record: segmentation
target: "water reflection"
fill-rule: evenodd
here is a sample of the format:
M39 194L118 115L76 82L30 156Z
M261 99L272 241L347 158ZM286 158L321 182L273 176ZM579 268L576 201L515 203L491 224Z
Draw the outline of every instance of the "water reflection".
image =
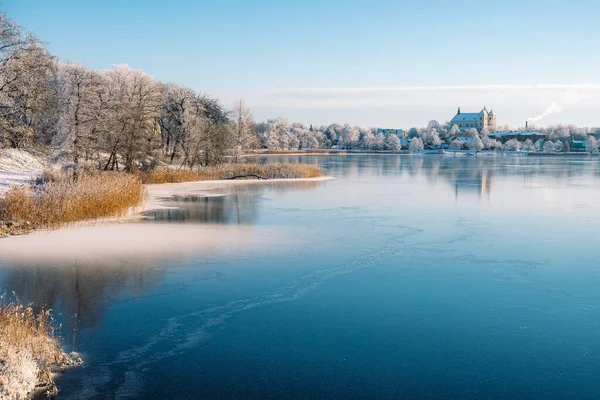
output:
M52 308L56 314L62 314L64 318L59 318L69 330L76 327L81 329L98 326L103 319L107 305L126 291L130 292L135 296L141 296L164 277L164 270L159 268L152 268L147 263L137 262L130 260L124 260L119 263L110 265L97 263L73 263L69 265L58 266L41 263L34 265L21 265L17 263L11 264L5 275L5 279L0 280L0 286L14 292L23 302L32 303L35 308L43 306Z
M142 213L148 220L158 222L188 222L218 224L249 225L255 223L258 216L260 203L258 199L268 193L283 193L291 190L298 191L315 189L324 184L324 181L309 181L285 182L276 182L240 184L232 187L225 191L220 190L207 195L177 195L161 199L161 204L167 208L152 210Z
M490 197L497 178L522 177L525 184L531 185L536 178L553 178L561 182L567 182L573 178L600 177L600 164L597 157L577 156L544 157L538 156L503 156L499 154L481 154L477 156L457 155L355 155L315 156L311 157L293 156L262 157L261 162L301 162L320 166L326 169L329 175L346 178L366 179L395 176L406 176L414 178L424 178L427 183L432 185L444 182L452 186L456 197L462 192L476 193L481 197Z

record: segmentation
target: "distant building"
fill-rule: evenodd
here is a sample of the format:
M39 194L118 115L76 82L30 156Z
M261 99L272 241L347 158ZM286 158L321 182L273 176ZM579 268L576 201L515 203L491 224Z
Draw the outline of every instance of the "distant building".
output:
M488 135L489 138L498 140L502 143L512 139L516 139L520 141L525 141L529 138L533 143L540 139L545 140L546 138L546 134L538 132L528 131L510 131L508 132L498 132L492 133Z
M575 152L585 152L587 144L586 141L582 140L571 140L571 141L569 145L570 151Z
M402 139L406 139L406 132L405 132L401 129L390 129L378 128L377 130L377 134L387 135L389 134L393 134L397 136L398 138Z
M488 112L486 106L478 113L462 113L459 106L456 116L450 121L452 125L456 124L460 130L467 130L472 128L476 128L480 131L484 129L496 129L497 124L496 119L496 115L493 110Z

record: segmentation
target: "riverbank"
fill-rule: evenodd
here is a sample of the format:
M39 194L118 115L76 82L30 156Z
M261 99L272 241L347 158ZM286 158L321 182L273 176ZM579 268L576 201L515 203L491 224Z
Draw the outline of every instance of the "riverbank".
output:
M43 183L34 184L32 180L10 188L0 195L0 238L12 235L21 235L37 229L54 229L71 224L86 221L96 221L122 217L131 214L131 209L144 206L146 190L144 184L158 184L209 181L233 181L238 180L246 182L250 180L273 181L284 179L317 179L325 176L325 172L320 168L312 165L278 163L274 164L227 164L191 169L179 169L168 167L160 167L150 171L134 173L89 171L81 174L75 183L70 174L61 172L59 168L42 172L35 178ZM18 169L11 174L21 176ZM14 163L7 163L7 169Z
M26 307L16 301L5 303L3 295L0 299L0 400L26 399L38 394L44 394L50 397L58 392L54 380L55 374L64 371L67 367L79 366L82 362L78 355L65 353L60 343L59 338L55 336L55 328L50 310L42 309L36 313L31 307Z
M332 177L320 177L319 178L258 180L228 180L145 185L146 193L143 204L130 208L126 215L78 222L56 230L40 229L27 235L13 236L0 239L0 253L3 259L17 264L32 265L39 263L53 263L57 265L74 261L90 264L94 260L102 260L102 267L119 264L124 259L134 259L138 261L174 256L182 257L189 253L206 254L224 247L232 250L253 247L265 249L275 242L280 247L289 242L291 246L300 239L294 238L285 239L287 230L280 231L275 228L264 229L243 225L214 225L198 223L146 223L144 213L148 211L153 211L173 209L172 198L198 198L227 196L245 187L265 187L314 189Z

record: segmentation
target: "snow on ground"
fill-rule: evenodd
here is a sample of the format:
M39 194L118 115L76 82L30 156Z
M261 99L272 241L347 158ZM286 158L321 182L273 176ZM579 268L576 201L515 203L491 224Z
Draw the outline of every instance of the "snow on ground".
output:
M26 151L18 149L4 149L0 151L0 195L12 185L25 184L34 179L41 174L47 165L44 160Z

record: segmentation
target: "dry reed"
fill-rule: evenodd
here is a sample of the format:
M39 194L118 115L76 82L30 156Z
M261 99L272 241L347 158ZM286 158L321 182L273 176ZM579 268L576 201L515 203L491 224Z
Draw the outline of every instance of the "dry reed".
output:
M148 184L176 183L183 182L215 180L239 179L286 179L315 178L325 176L325 172L317 166L302 164L278 163L273 163L269 164L222 164L215 166L191 169L158 168L148 172L140 174L142 182Z
M44 391L48 394L56 393L56 388L52 376L53 372L81 363L79 357L65 354L55 333L54 322L50 310L44 309L36 313L32 307L26 307L18 302L7 302L2 295L0 301L0 399L22 399L27 398L35 391Z
M12 187L0 200L0 221L10 221L10 223L34 228L41 227L57 228L63 225L85 220L124 215L129 208L140 204L144 198L145 190L138 177L128 174L111 172L82 175L76 183L66 180L53 181L34 187Z
M306 150L252 150L248 151L248 155L287 155L304 154L308 155L313 154L322 154L326 155L331 154L345 154L347 150L323 149L310 149Z

